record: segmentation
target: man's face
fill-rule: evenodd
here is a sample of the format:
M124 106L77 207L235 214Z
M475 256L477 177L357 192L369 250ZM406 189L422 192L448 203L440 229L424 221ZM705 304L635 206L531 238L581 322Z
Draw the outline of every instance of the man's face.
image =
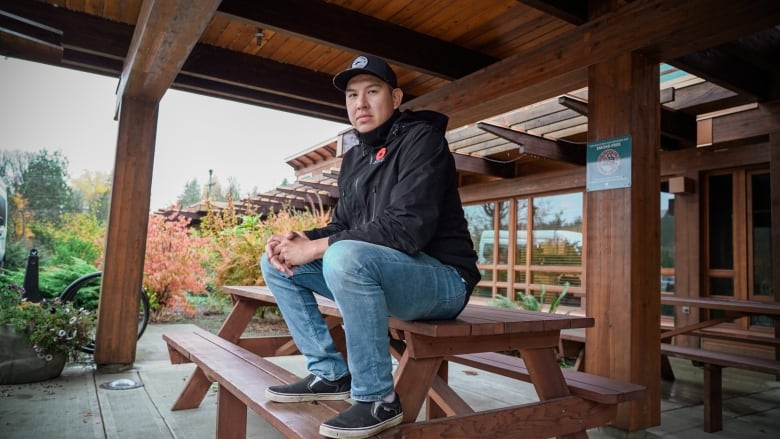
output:
M345 94L346 98L346 106L350 122L358 132L365 133L377 128L391 117L395 109L399 107L403 94L399 88L391 89L390 85L382 80L370 74L360 74L355 76L348 82Z

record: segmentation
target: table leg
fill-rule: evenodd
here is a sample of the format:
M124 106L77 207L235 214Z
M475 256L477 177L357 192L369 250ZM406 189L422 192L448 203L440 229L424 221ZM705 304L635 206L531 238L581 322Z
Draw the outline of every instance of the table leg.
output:
M434 379L443 361L441 357L418 359L411 359L406 351L400 362L395 374L395 389L401 399L402 407L404 411L404 417L403 422L414 422L431 387Z
M559 397L571 395L559 366L555 352L553 348L548 348L544 349L520 349L521 356L528 370L530 378L541 401L543 401ZM587 431L582 431L571 435L562 436L565 438L588 438Z

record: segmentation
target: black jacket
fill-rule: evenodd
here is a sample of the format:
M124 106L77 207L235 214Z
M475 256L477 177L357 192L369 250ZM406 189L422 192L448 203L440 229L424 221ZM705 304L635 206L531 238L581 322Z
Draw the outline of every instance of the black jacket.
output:
M380 142L370 142L370 135L358 135L361 142L344 155L338 181L340 198L330 223L325 227L306 231L306 235L310 240L329 236L329 245L341 240L358 240L382 245L413 255L422 252L456 268L466 282L469 294L480 279L476 264L477 258L467 226L457 187L455 163L444 135L448 119L445 115L430 111L397 113L388 122Z

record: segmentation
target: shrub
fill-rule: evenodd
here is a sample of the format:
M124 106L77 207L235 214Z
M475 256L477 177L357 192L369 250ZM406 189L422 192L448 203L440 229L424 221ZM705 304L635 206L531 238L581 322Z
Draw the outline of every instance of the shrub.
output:
M488 301L488 305L504 308L515 308L519 307L529 311L541 311L546 293L546 288L543 284L539 300L531 294L518 293L518 299L515 303L504 296L498 296ZM563 287L562 292L557 296L548 309L548 313L555 313L561 302L567 294L569 286L569 282L566 282Z
M208 255L203 248L206 244L206 240L195 235L188 230L190 220L182 216L166 218L158 215L151 215L149 221L144 269L144 285L149 295L151 303L164 306L172 313L191 314L195 311L186 301L186 292L202 293L206 291L206 274L204 266Z
M269 213L264 221L257 215L236 216L231 208L221 213L209 212L202 226L202 233L212 240L214 255L214 277L217 285L264 285L259 263L260 258L265 250L265 243L272 235L294 230L304 230L324 226L329 221L330 211L302 212L286 210Z

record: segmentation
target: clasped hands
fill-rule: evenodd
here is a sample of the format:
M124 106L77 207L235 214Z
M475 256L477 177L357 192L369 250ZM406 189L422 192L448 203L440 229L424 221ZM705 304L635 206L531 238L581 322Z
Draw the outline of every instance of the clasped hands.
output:
M269 261L276 269L288 275L292 275L292 270L296 267L303 264L311 262L322 257L327 246L327 238L323 238L315 240L309 240L302 231L289 231L288 232L271 236L266 243L266 254Z

